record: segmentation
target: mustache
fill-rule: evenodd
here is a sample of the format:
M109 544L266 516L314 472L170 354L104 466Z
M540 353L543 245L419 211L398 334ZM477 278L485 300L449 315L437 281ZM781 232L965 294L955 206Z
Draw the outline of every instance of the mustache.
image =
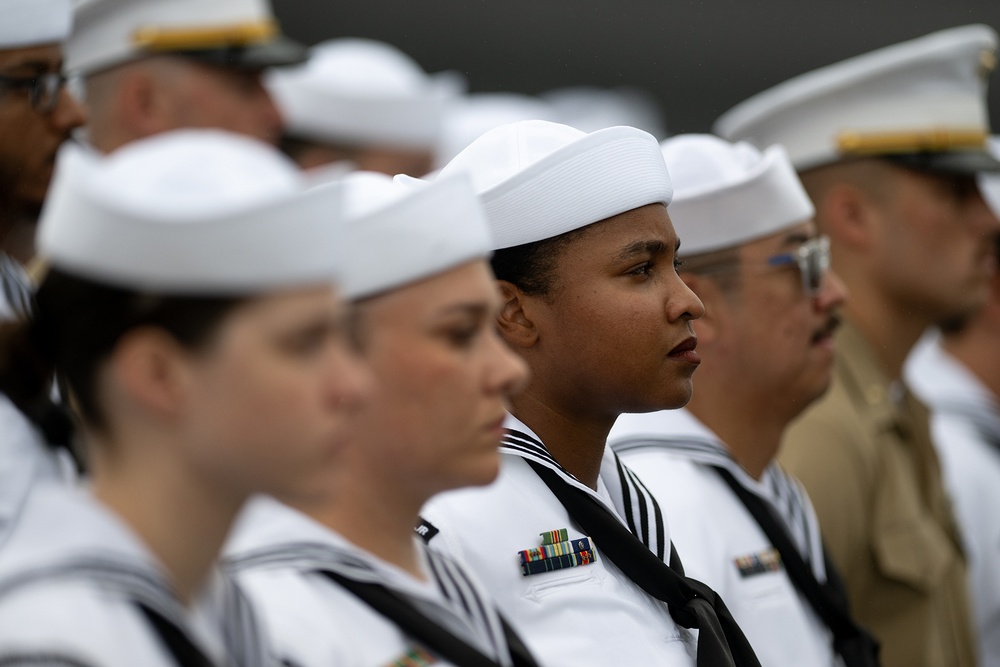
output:
M814 333L812 337L812 342L815 343L824 338L831 337L841 324L841 319L838 315L834 314L829 316L825 324Z

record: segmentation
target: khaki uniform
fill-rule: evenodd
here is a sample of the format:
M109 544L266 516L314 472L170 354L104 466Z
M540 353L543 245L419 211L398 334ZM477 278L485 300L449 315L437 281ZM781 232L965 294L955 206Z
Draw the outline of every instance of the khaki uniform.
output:
M837 337L839 348L833 384L828 394L788 429L779 459L786 469L802 481L810 495L833 560L844 575L855 617L874 632L882 644L882 660L884 667L959 667L976 665L965 561L929 433L927 410L909 392L887 378L874 351L857 329L847 322Z

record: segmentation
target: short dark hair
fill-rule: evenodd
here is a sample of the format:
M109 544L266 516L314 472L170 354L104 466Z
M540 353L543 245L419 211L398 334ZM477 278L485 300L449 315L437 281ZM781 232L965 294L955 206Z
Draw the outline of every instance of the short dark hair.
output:
M509 282L516 286L525 294L543 297L549 297L553 291L555 266L558 256L566 246L584 234L589 226L573 230L551 238L498 250L494 252L491 262L492 269L497 279Z
M194 349L207 343L225 315L246 299L242 297L218 297L158 295L109 286L53 269L47 274L35 295L34 312L27 321L9 323L0 328L0 389L14 404L40 427L53 444L66 445L56 439L69 437L70 433L55 431L50 419L54 416L50 392L54 375L67 384L85 423L99 429L107 425L96 395L96 381L99 368L125 333L137 327L150 326L164 329L182 345Z

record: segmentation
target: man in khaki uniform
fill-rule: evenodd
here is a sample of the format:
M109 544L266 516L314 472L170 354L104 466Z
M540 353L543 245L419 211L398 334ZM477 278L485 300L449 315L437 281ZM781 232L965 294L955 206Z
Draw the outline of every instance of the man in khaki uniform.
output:
M838 354L832 390L787 431L780 461L802 480L813 502L833 559L845 577L855 617L874 631L882 645L884 666L962 667L976 664L965 562L929 435L927 411L900 380L904 358L929 324L976 311L984 303L995 264L990 257L990 237L998 229L976 186L975 172L1000 167L983 149L988 131L984 81L995 60L996 34L986 26L970 26L946 31L877 51L792 79L737 106L718 120L715 130L731 140L748 139L759 145L784 143L816 207L818 225L831 239L833 268L849 288L844 325L837 337Z

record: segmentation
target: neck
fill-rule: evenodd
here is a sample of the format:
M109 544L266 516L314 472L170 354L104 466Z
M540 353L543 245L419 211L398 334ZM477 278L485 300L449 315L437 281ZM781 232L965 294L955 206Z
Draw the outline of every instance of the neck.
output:
M555 459L581 482L596 490L607 438L617 416L604 416L593 414L574 414L557 408L530 388L512 399L511 413L535 432Z
M230 526L247 496L221 488L217 480L203 478L183 463L166 456L156 456L165 449L155 446L142 448L138 456L127 460L113 459L106 455L94 455L93 460L93 490L96 497L119 516L140 539L170 575L177 597L183 604L191 604L207 579L229 531ZM118 451L122 442L113 443L98 443L93 449L97 454Z
M734 388L748 385L740 382L729 383L726 387L705 386L705 378L699 377L699 387L686 408L722 441L733 457L748 474L758 481L777 453L783 432L790 419L773 405L760 405L761 396L752 394L746 396L734 394Z
M295 507L336 532L355 545L400 568L420 580L426 580L427 576L421 566L414 538L420 510L428 498L407 498L396 485L388 483L380 476L354 466L344 465L335 496L321 503L293 503Z
M23 265L27 265L34 255L34 241L37 222L37 211L33 214L22 207L13 206L6 211L0 211L0 230L4 230L0 242L0 251L12 257Z
M870 344L882 363L882 370L893 380L899 379L907 356L922 334L932 322L928 320L926 315L916 308L904 308L864 284L848 285L850 297L844 308L844 314L855 325Z

